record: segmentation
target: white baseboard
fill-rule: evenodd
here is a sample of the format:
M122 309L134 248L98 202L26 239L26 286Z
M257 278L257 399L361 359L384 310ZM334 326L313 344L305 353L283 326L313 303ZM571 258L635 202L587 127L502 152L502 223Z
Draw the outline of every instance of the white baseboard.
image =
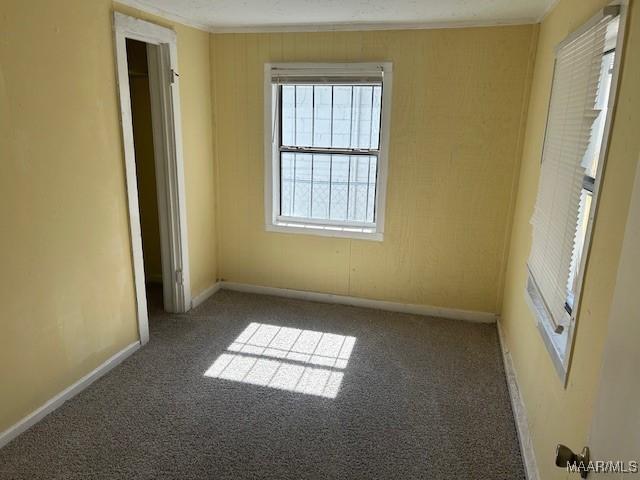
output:
M211 296L220 290L222 282L217 282L207 288L199 294L192 298L191 304L191 308L195 308L201 304L205 301Z
M49 400L43 405L33 412L17 422L17 423L0 433L0 449L4 446L59 407L66 401L72 398L86 388L92 383L102 376L107 373L140 348L140 342L134 342L108 359L98 367L64 390Z
M222 289L299 299L325 303L332 303L412 314L451 319L463 320L482 323L495 323L497 317L494 313L445 308L425 305L409 304L347 296L282 288L270 287L224 281L220 284Z
M511 400L512 408L516 423L521 452L526 474L528 480L539 480L539 472L538 470L525 408L518 384L515 370L511 354L505 341L500 321L498 319L497 326L500 346L503 358L504 368Z

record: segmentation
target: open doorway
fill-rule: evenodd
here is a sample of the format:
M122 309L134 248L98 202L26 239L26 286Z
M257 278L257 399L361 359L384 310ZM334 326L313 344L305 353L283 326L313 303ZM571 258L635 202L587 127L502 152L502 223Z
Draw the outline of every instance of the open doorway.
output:
M116 62L121 112L132 254L140 341L144 345L149 339L147 288L153 296L154 289L159 298L153 303L166 311L179 313L189 311L191 304L188 264L186 215L177 65L176 35L172 30L115 12L114 19Z
M158 206L158 194L155 163L152 114L147 50L148 46L145 42L127 38L126 46L134 144L142 245L148 310L150 315L164 308L162 283L163 277ZM155 48L149 45L149 49Z

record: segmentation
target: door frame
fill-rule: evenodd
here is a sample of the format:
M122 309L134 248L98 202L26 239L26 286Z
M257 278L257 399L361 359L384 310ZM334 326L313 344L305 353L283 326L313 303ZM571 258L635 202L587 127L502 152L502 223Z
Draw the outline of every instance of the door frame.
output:
M155 162L163 280L164 309L170 312L180 313L188 311L191 305L184 170L179 92L179 77L177 73L177 36L173 30L114 11L113 20L115 44L115 55L123 140L132 257L139 332L141 345L147 343L149 338L148 318L137 181L131 105L126 46L126 39L133 39L147 43Z
M637 346L638 325L640 309L637 298L637 271L640 264L637 247L640 232L640 155L636 163L634 178L620 251L613 293L609 311L607 328L600 367L598 388L592 416L588 443L591 450L592 460L609 460L636 461L640 460L634 453L640 443L640 439L636 434L638 422L637 413L640 409L628 412L628 403L639 389L633 390L631 386L637 377L637 362L640 357ZM609 478L604 474L595 478ZM639 478L635 474L628 478ZM634 437L637 441L628 441Z

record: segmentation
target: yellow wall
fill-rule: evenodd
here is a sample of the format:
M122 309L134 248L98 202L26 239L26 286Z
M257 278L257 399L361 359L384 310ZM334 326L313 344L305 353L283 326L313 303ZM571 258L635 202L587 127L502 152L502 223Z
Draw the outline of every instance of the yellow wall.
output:
M537 28L531 25L513 27L402 31L211 35L216 155L219 180L219 276L225 280L394 301L491 312L498 311L514 181L521 150L519 141ZM270 61L365 61L390 60L395 65L385 231L383 243L292 234L266 233L264 229L263 182L263 63Z
M176 24L173 26L178 36L178 57L180 80L180 91L187 217L189 248L191 292L194 297L214 284L217 278L215 195L215 180L212 120L212 101L209 57L209 33Z
M566 474L552 465L556 443L564 443L577 450L586 445L600 369L608 317L640 141L640 13L636 2L631 10L618 102L613 125L611 144L601 191L599 208L586 275L568 386L564 389L555 371L525 300L526 263L531 241L530 219L535 201L543 139L552 75L554 46L593 15L607 0L562 0L541 24L532 88L506 279L502 318L507 343L513 356L518 379L526 407L541 479L565 478Z
M67 0L63 2L4 0L0 12L0 212L3 228L0 237L3 273L0 282L0 431L4 430L138 338L126 199L124 165L115 74L111 0ZM209 34L177 25L180 70L192 293L197 294L215 279L214 205L210 95Z

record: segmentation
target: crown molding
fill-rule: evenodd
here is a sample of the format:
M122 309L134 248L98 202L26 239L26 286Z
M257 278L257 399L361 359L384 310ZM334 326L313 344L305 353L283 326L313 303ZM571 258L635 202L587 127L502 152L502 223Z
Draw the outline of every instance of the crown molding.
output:
M559 0L553 0L541 17L528 17L506 20L482 21L434 22L350 22L327 24L265 25L249 25L245 26L233 25L228 26L210 25L200 22L195 22L182 16L152 5L143 0L115 0L117 3L134 8L159 17L201 30L216 34L249 33L285 33L318 32L374 31L405 30L419 30L465 28L513 26L539 23L542 19Z
M536 22L537 23L542 23L542 22L555 8L558 4L559 4L560 0L550 0L547 6L540 16L538 18Z
M526 17L512 20L484 21L438 22L383 23L358 23L318 24L278 25L250 26L210 26L209 31L215 34L238 33L273 33L318 32L361 31L415 30L488 27L511 26L524 25L538 23L538 18Z
M186 26L207 32L211 30L210 26L204 23L199 22L195 22L182 16L154 6L140 0L115 0L115 3L134 8L170 21L176 22Z

